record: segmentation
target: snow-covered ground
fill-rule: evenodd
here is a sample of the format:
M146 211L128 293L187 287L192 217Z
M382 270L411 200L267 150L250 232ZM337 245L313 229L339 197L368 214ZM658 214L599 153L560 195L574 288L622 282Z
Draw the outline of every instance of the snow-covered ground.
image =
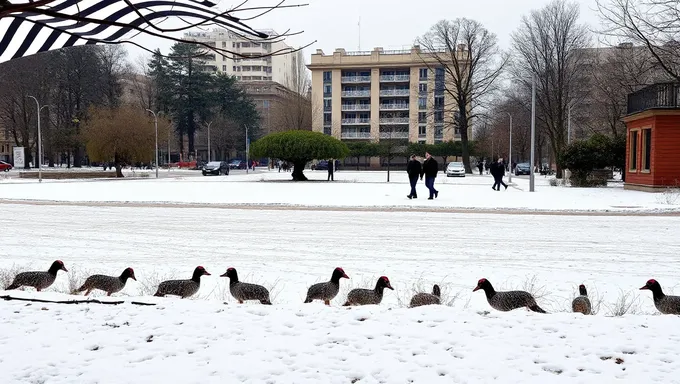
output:
M529 181L527 177L514 177L510 188L499 192L491 190L492 176L469 175L464 178L439 177L435 186L440 192L439 199L427 201L427 190L421 181L418 186L419 199L410 201L406 197L410 190L404 171L391 172L391 183L386 183L386 172L369 172L341 171L336 173L336 182L328 184L325 171L307 171L307 175L316 182L302 183L289 182L290 173L258 169L255 173L215 177L194 177L198 171L180 171L162 179L90 181L46 181L39 185L36 180L10 179L0 183L0 199L85 202L222 205L226 206L293 207L358 208L440 210L470 209L483 210L520 210L602 212L680 212L680 190L657 194L624 190L621 185L605 188L567 188L550 186L548 177L536 177L536 192L529 192Z
M61 305L12 301L0 302L0 373L2 383L248 382L295 383L434 383L659 382L679 382L679 317L656 315L650 292L637 290L650 278L658 279L668 294L678 290L680 244L677 239L680 217L513 215L464 213L327 211L117 207L0 204L0 277L12 269L46 269L53 260L62 259L71 272L60 272L56 284L45 293L11 292L21 297L62 298L89 273L120 274L125 267L134 267L139 282L131 281L117 299L153 302L158 306ZM540 305L553 314L541 315L519 310L507 313L491 312L483 293L471 291L480 277L487 277L498 289L521 288L536 293ZM260 283L271 289L274 306L238 305L229 296L225 278L218 277L230 266L237 267L242 281ZM204 278L199 294L192 300L149 297L160 278L188 278L198 264L213 274ZM396 291L387 291L381 306L348 309L340 307L350 287L373 286L380 275L388 275ZM317 303L302 305L307 286L328 279L335 266L342 266L349 275L331 309ZM447 306L412 309L403 308L417 287L428 291L434 282L442 285ZM227 178L207 178L193 185L197 197L214 188L241 189L264 184L273 194L286 183L222 182ZM565 312L579 283L585 283L599 312L590 318ZM488 189L485 178L447 181L443 187ZM33 190L79 185L79 195L89 196L93 183L45 183L41 186L28 184ZM100 184L131 197L122 184L144 194L139 182L112 182ZM621 298L630 305L627 316L611 317ZM319 186L373 185L374 183L308 183L307 188ZM183 182L157 182L167 188ZM116 196L102 188L103 197Z

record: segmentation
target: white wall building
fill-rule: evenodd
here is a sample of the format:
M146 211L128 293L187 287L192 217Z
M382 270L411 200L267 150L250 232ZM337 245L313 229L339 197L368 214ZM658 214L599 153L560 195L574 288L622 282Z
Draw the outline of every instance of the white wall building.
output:
M222 72L232 76L236 76L238 80L247 81L274 81L289 88L293 88L297 62L301 56L301 52L265 57L257 57L262 55L287 49L292 51L294 49L281 41L265 41L259 42L253 39L249 40L223 29L215 29L208 32L203 31L189 32L184 33L185 38L206 43L216 47L229 50L247 56L255 56L251 58L232 58L211 52L207 56L206 64L216 72ZM271 36L277 36L276 32L272 30L261 30Z

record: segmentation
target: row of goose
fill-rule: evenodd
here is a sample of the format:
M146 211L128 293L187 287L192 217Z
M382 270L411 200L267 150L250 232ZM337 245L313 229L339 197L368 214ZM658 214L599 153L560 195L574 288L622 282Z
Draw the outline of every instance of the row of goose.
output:
M519 308L527 308L533 312L547 313L538 306L534 297L526 291L511 291L497 292L487 279L481 278L472 291L483 290L491 307L500 311L508 311ZM220 276L230 278L230 293L240 303L251 300L259 301L263 304L271 305L269 292L264 286L240 282L235 268L229 268ZM73 293L84 292L88 296L92 290L102 290L109 296L123 289L128 279L136 280L133 268L126 268L120 276L94 275L88 277L84 284ZM62 261L56 260L47 271L24 272L17 274L12 283L6 290L16 289L23 286L34 287L38 292L52 285L59 270L68 272ZM187 298L197 293L200 287L201 276L210 275L203 266L197 266L194 271L191 279L183 280L169 280L160 283L155 296L173 295ZM349 278L342 268L334 268L330 281L314 284L308 288L305 303L309 303L315 300L322 300L327 305L338 295L340 286L340 279ZM385 288L393 290L389 280L385 275L378 279L374 289L351 289L344 306L380 304ZM655 307L663 314L680 314L680 296L669 296L664 294L659 283L653 279L648 281L640 290L652 290ZM410 307L437 304L441 302L439 285L434 285L431 293L416 293L410 301ZM585 285L579 285L579 296L572 301L572 310L587 315L592 314L592 309Z

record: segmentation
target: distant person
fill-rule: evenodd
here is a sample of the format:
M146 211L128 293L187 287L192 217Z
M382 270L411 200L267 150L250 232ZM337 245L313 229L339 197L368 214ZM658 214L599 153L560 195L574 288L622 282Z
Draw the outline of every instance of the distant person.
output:
M500 191L500 186L503 185L507 191L508 185L504 183L502 179L505 174L505 166L502 158L499 158L498 161L491 166L491 173L494 178L494 183L492 189Z
M332 159L330 159L327 161L328 167L328 176L327 181L334 181L334 163Z
M434 188L434 184L438 171L438 163L430 154L426 152L426 159L423 164L423 167L421 173L421 181L424 174L425 178L425 184L429 191L429 196L428 201L438 197L438 191Z
M407 174L409 178L411 189L410 194L406 196L410 199L417 198L416 186L418 179L421 175L422 171L422 166L420 162L416 159L416 155L412 154L409 161L407 165Z
M479 174L482 175L483 173L484 165L483 161L480 160L477 164L477 167L479 171Z

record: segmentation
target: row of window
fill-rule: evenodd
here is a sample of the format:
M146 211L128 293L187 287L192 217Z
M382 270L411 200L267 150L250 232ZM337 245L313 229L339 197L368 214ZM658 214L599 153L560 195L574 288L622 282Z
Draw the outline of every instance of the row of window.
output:
M355 76L361 76L363 77L370 76L370 71L343 71L342 76L352 77ZM396 70L392 71L388 70L386 71L382 71L380 75L410 75L410 71L406 70ZM419 68L419 75L420 81L424 81L428 79L429 68ZM444 74L444 68L435 68L435 80L443 80ZM332 71L323 71L323 81L328 82L332 81Z
M643 172L649 172L651 168L651 143L652 137L651 132L651 128L639 130L631 130L630 135L629 172L636 172L640 170ZM641 140L641 153L639 153L639 148L640 142Z
M272 67L270 66L233 66L233 71L237 72L241 72L241 71L245 72L252 71L264 71L267 73L272 73ZM223 66L223 68L225 67L227 66Z

